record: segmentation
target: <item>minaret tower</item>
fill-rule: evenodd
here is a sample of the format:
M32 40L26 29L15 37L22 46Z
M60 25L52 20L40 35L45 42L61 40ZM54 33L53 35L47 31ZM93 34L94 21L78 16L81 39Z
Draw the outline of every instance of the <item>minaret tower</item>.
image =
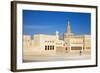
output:
M71 30L70 21L68 16L67 25L67 29L65 30L67 30L64 34L64 41L69 42L69 40L70 36L74 35Z
M70 21L68 17L68 24L67 29L67 33L71 33Z

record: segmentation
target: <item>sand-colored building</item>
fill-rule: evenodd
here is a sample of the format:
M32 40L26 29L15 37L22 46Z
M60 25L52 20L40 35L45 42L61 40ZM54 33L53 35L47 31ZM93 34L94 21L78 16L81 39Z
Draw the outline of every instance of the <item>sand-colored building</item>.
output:
M64 34L64 40L67 46L68 52L77 52L90 51L91 47L91 36L87 34L83 35L78 35L71 32L71 29L69 19L68 21L68 25L67 30Z
M23 38L23 48L25 49L29 49L31 46L31 40L32 42L31 37L30 35L24 35Z
M80 53L78 52L90 51L91 49L91 36L87 34L85 35L78 35L71 32L70 22L68 19L68 22L67 31L65 32L62 40L60 39L59 32L56 31L55 35L40 34L36 34L32 36L28 35L24 35L23 38L23 44L24 54L28 53L27 52L36 54L40 54L53 55L61 53L61 54L73 52Z

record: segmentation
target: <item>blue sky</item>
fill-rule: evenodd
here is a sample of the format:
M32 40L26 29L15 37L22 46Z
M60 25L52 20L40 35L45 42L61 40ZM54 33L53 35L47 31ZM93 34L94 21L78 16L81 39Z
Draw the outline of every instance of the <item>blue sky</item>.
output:
M69 16L70 22L71 30L73 33L80 34L90 34L91 32L91 14L89 13L84 13L68 12L61 12L45 11L41 11L27 10L23 10L23 34L31 35L38 34L51 34L49 35L55 34L56 31L59 31L59 34L62 35L67 31L67 22Z

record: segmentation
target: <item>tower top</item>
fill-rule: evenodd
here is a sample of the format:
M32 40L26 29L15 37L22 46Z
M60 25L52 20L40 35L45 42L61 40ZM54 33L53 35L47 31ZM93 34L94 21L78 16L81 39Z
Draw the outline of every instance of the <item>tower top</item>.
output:
M71 33L70 21L68 16L68 18L67 29L67 33Z
M59 33L60 32L56 31L56 35L59 35Z
M56 31L56 37L57 39L56 40L60 39L59 38L59 33L60 32Z

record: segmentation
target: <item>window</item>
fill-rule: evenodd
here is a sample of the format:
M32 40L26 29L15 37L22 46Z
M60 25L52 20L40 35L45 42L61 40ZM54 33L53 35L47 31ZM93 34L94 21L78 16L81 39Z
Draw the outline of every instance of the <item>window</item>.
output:
M54 46L52 46L53 51L54 50Z
M48 49L49 51L49 47L48 45Z
M50 46L50 50L52 50L52 46Z
M47 46L45 46L45 50L47 50Z
M81 47L71 47L71 50L81 50L83 48Z
M45 45L45 50L54 50L54 46L52 45Z
M90 47L86 47L86 49L90 49Z

